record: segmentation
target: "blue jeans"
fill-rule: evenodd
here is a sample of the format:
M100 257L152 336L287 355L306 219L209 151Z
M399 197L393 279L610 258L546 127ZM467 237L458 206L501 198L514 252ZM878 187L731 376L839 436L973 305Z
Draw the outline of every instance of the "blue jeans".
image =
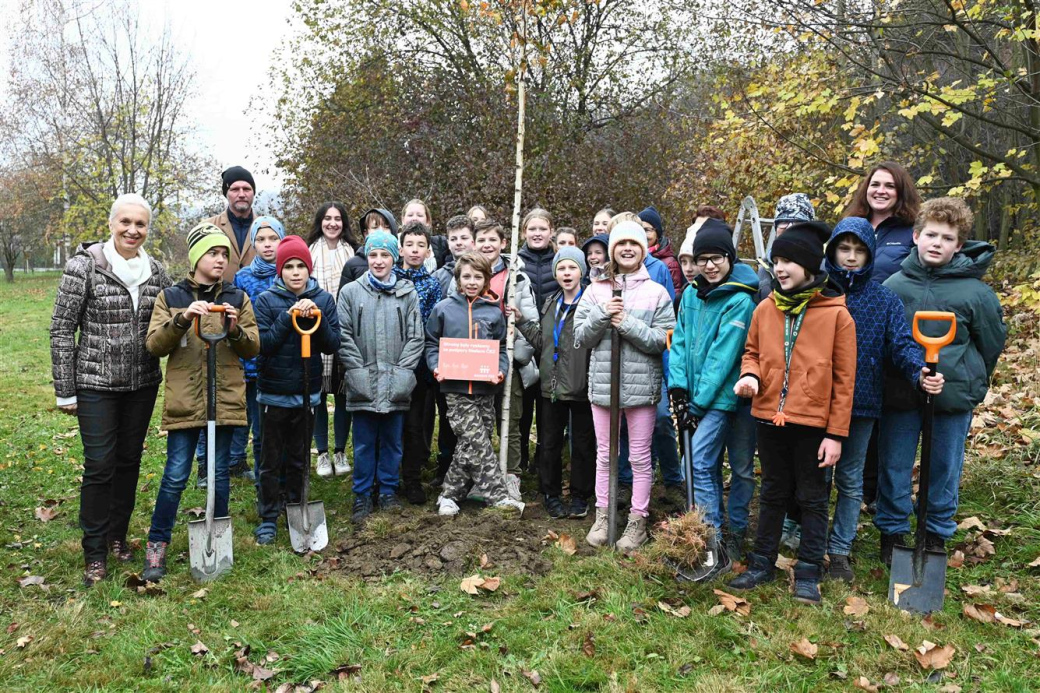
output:
M379 494L394 494L398 486L400 465L403 454L403 427L406 413L401 411L384 414L379 414L363 411L354 411L353 416L354 456L353 489L356 498L370 494L378 476Z
M685 483L679 461L676 434L669 406L668 394L662 381L661 399L657 406L655 425L652 438L652 460L659 460L663 482L667 485L681 486ZM628 430L623 419L620 431L618 456L619 484L632 485L632 472L629 460Z
M863 494L863 470L868 447L875 422L874 418L860 417L853 417L850 424L849 435L843 443L841 456L833 471L833 482L837 492L837 497L828 547L828 554L835 555L849 556L856 533Z
M691 455L693 471L693 482L695 503L704 515L705 522L719 529L723 523L723 489L721 468L723 451L730 421L730 413L718 410L709 410L700 421L691 439Z
M205 429L200 428L169 430L167 440L167 459L152 518L148 541L169 543L176 518L180 500L192 470L193 456L198 440ZM222 517L228 515L229 491L229 456L234 427L220 426L216 428L215 455L215 517Z
M873 523L882 534L904 534L910 531L912 472L921 434L922 412L918 410L905 411L885 409L881 417L879 443L879 470L877 512ZM963 465L966 438L972 418L972 411L951 413L934 413L928 512L926 530L947 539L956 531L956 523L953 519L959 503L959 486Z
M334 402L333 426L334 432L334 451L341 451L345 449L351 426L351 415L345 408L346 395L336 394L333 396ZM322 392L320 404L314 411L314 427L313 434L315 445L319 453L328 451L329 447L328 432L328 412L326 402L327 394Z
M725 442L725 446L731 472L728 512L728 525L732 532L743 532L748 528L750 505L755 493L756 481L754 465L754 458L757 440L755 419L751 416L751 406L747 404L730 413L729 424ZM716 468L719 488L722 489L722 458L720 452L719 463ZM726 509L720 493L719 518L725 517Z

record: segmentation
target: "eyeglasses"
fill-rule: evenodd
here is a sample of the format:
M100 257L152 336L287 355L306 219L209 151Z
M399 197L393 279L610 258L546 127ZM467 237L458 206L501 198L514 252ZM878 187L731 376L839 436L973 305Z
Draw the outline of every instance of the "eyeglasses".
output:
M718 268L725 259L725 256L719 255L713 255L711 256L703 256L695 259L695 262L698 267L706 267L709 262Z

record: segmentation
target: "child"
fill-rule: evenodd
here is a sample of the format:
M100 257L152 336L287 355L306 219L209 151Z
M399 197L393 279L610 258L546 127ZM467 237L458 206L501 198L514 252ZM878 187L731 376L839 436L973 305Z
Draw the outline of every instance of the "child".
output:
M524 504L509 497L498 459L491 444L495 423L494 397L509 365L506 347L506 327L498 296L490 292L492 266L480 253L470 252L458 257L455 268L455 290L435 307L426 325L425 340L425 359L446 398L450 423L458 439L453 459L444 480L438 501L438 514L451 517L459 512L458 502L467 496L467 484L472 483L472 493L499 507L515 507L523 511ZM443 337L499 340L499 370L495 382L446 380L439 372L439 340Z
M416 198L407 202L402 210L401 224L402 228L411 222L416 221L421 222L430 232L430 238L428 243L427 254L424 260L424 265L429 273L433 273L442 266L449 256L446 237L432 235L433 221L428 205L421 199ZM399 237L399 242L403 242L403 238Z
M955 340L941 351L938 370L945 376L945 386L935 400L926 548L941 551L954 532L965 443L974 407L983 400L1007 336L1001 306L995 293L982 280L996 250L989 243L968 240L973 226L973 215L962 199L946 197L924 202L912 232L916 246L902 265L902 271L887 279L884 286L901 298L909 321L918 310L938 310L954 312L958 318ZM881 533L881 559L890 564L892 547L902 542L910 527L912 472L921 431L921 403L907 383L887 388L880 426L878 510L874 522ZM935 336L947 333L948 326L921 322L921 332Z
M251 244L256 253L251 263L237 272L234 277L234 285L244 291L254 303L262 293L273 286L276 275L275 257L278 245L285 236L284 226L272 216L261 216L254 220L250 228ZM257 397L257 358L242 360L246 384L246 401L248 425L244 428L236 429L232 445L231 456L234 461L236 451L240 450L243 458L250 428L253 436L254 463L251 478L259 489L259 468L262 455L262 424ZM199 439L206 438L204 433Z
M457 259L461 255L474 249L474 222L468 217L464 215L456 215L448 220L446 227L447 244L451 254L451 258L433 274L440 285L442 296L447 296L454 276L454 266Z
M592 235L605 235L609 234L609 223L616 213L612 208L607 207L600 210L594 215L592 226Z
M610 405L611 387L619 387L621 412L628 425L633 483L631 509L625 531L615 547L624 552L633 551L647 540L646 523L652 479L651 464L651 440L663 384L662 354L666 345L666 332L676 324L671 299L664 287L651 280L644 263L647 252L646 234L637 222L624 221L615 225L610 234L608 250L609 261L601 278L594 279L579 302L575 322L574 340L576 348L592 348L589 372L589 393L597 442L596 479L596 520L585 540L593 546L604 546L608 536L608 501ZM611 329L617 329L621 337L621 381L611 383ZM622 291L622 297L612 297L614 288Z
M561 290L548 298L542 307L540 323L525 321L521 313L516 311L517 327L540 355L541 406L539 410L544 418L540 423L543 438L538 467L541 490L545 497L545 508L552 518L583 518L587 515L588 499L592 494L594 481L595 439L593 429L592 412L588 399L588 381L589 349L574 346L574 308L583 294L582 279L586 272L585 256L574 246L564 246L554 256L553 271ZM569 427L571 434L570 508L565 510L561 499L564 433Z
M728 431L740 404L733 390L740 373L740 363L754 306L753 296L759 285L754 270L738 260L730 229L722 222L711 220L701 227L695 237L692 254L700 271L682 297L671 348L669 392L680 430L691 429L692 478L696 502L706 522L714 530L707 539L706 556L693 581L710 580L730 568L731 562L722 540L723 512L722 457ZM730 459L734 469L731 503L747 497L746 476L751 476L750 485L753 493L753 476L739 473L735 461Z
M857 358L856 381L849 436L843 444L841 456L834 470L837 499L828 546L829 563L828 576L851 584L854 578L849 558L857 527L862 498L864 461L874 425L881 413L883 377L882 365L887 359L896 367L903 378L912 383L920 381L922 388L936 396L942 390L943 374L925 377L921 349L914 341L900 300L893 292L872 280L875 252L875 234L869 222L861 217L848 217L839 222L834 229L826 251L826 267L828 274L845 290L847 307L856 324Z
M682 288L675 298L674 303L678 318L678 311L681 300L687 289L694 281L699 274L699 271L693 255L693 239L687 238L680 248L678 258L683 275L687 282Z
M359 226L364 240L372 231L381 230L390 233L396 237L398 230L397 220L389 210L381 208L371 208L360 217ZM340 290L347 284L356 280L368 270L368 263L364 253L358 253L348 260L343 268L340 279Z
M560 227L557 231L555 239L555 242L557 249L568 246L573 247L577 247L578 241L577 231L570 227Z
M372 493L378 481L378 505L380 510L398 510L402 507L396 497L402 453L402 437L404 421L416 383L415 369L422 354L423 337L417 292L413 283L398 278L392 270L399 259L399 246L395 236L384 231L371 231L365 243L362 255L368 259L369 269L361 278L341 289L338 301L341 335L339 356L345 367L344 384L348 411L353 412L354 468L352 521L361 523L373 510Z
M403 454L401 468L401 481L406 499L415 506L426 503L426 495L421 483L421 472L430 455L431 439L433 427L434 405L436 400L434 382L424 360L420 358L416 368L416 383L404 424ZM398 278L411 281L417 293L421 323L424 327L435 305L442 298L440 284L429 272L424 262L429 250L430 233L428 228L419 221L406 223L401 233L401 267L395 267L394 271Z
M604 267L607 261L607 250L610 236L606 233L601 233L591 237L583 243L582 248L588 269L586 275L583 279L583 282L586 286L592 279L593 273L601 270L597 269Z
M856 354L856 328L839 289L828 283L828 275L820 270L824 257L823 246L829 235L829 228L819 221L793 224L773 244L771 252L776 277L773 294L758 305L753 316L741 367L743 375L733 388L737 397L753 397L752 414L758 420L757 435L762 472L759 524L753 552L749 554L748 569L729 584L736 589L750 589L772 580L783 519L792 496L797 500L802 512L802 538L795 567L794 599L807 604L820 604L819 584L826 546L827 518L826 468L836 465L849 430L854 389Z
M207 424L206 344L194 333L194 321L201 319L203 332L214 333L221 331L224 319L228 321L228 336L217 345L217 420L215 450L215 516L227 516L229 496L229 457L233 426L246 426L245 385L240 359L255 357L259 349L257 328L249 296L223 279L231 248L230 239L216 226L205 221L193 228L187 235L189 273L187 278L161 292L156 300L146 338L146 348L154 357L167 357L162 428L167 431L167 459L151 522L142 578L157 583L166 575L166 555L181 496L192 468L192 457L199 436ZM209 314L211 305L223 305L225 314Z
M254 533L258 545L270 544L275 540L277 519L283 509L279 479L284 478L286 497L291 504L299 502L302 491L303 475L309 473L311 426L310 411L321 405L322 355L335 352L339 345L339 328L336 307L331 294L321 288L312 276L313 266L310 250L301 236L287 236L279 245L276 257L276 279L272 288L258 297L256 309L261 345L259 360L258 402L263 407L264 427L263 453L259 477L258 511L260 522ZM312 311L316 308L322 312L319 328L311 338L312 351L309 363L309 402L303 402L301 337L294 329L292 311L298 310L297 324L305 330L313 325Z

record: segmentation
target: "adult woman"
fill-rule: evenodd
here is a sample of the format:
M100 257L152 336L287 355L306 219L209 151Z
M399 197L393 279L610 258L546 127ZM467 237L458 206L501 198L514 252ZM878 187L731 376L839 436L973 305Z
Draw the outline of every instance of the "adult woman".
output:
M107 555L109 548L122 563L134 560L126 535L135 502L143 446L161 378L159 361L145 349L145 338L156 296L172 283L162 265L143 252L151 217L151 208L139 194L123 194L112 203L109 220L110 238L105 242L83 243L67 264L58 288L50 331L54 389L60 411L77 416L85 455L80 498L80 522L85 563L84 584L88 587L107 576Z
M316 468L317 474L322 477L348 474L352 469L345 456L345 448L350 429L351 418L345 407L345 395L339 393L340 375L336 356L322 354L323 370L321 404L314 419L314 440L319 453ZM331 294L334 301L337 297L343 266L355 255L353 247L355 243L346 209L342 203L333 201L321 205L315 214L311 230L306 240L310 250L314 270L313 275L320 287ZM334 400L333 426L334 430L334 456L330 459L328 452L328 413L326 405L326 396L331 393Z
M843 216L866 218L875 229L876 251L872 278L881 284L890 276L899 272L902 261L908 256L913 245L913 227L922 201L913 180L898 163L887 161L878 164L865 176Z

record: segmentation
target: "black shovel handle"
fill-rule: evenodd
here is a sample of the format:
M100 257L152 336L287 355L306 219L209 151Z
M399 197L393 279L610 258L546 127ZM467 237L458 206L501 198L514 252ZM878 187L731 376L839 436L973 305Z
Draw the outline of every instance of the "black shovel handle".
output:
M621 343L620 334L616 327L611 328L611 359L610 366L611 372L609 448L608 522L608 546L613 547L616 542L616 530L618 482L618 457L620 430L621 349ZM615 288L612 293L612 297L622 297L622 289Z
M209 307L210 313L220 313L223 317L222 324L223 330L219 333L206 333L201 330L202 316L196 316L194 328L197 336L204 342L207 353L207 421L216 421L216 393L217 367L215 345L228 336L230 320L224 306L214 304Z

